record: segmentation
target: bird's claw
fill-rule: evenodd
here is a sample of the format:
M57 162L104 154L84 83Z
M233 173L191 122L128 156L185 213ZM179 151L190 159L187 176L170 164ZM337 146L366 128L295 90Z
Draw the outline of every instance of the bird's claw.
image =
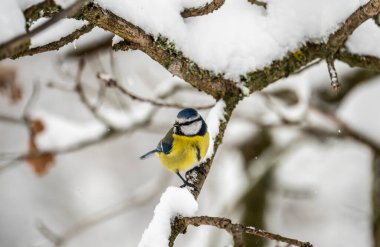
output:
M193 184L189 182L185 181L184 180L184 184L181 185L180 188L183 188L187 186L192 188L196 191L197 191L197 187Z

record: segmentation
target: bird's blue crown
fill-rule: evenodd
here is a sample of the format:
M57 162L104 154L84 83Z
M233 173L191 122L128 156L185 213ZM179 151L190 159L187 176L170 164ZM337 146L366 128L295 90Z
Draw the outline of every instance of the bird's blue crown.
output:
M180 119L188 119L193 118L198 116L198 112L195 109L191 108L186 108L182 110L178 113L177 118Z

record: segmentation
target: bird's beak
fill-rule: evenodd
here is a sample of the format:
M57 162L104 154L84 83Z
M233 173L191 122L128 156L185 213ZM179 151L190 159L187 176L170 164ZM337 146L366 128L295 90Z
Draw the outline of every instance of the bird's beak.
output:
M175 122L173 126L175 127L179 127L181 125L177 122Z

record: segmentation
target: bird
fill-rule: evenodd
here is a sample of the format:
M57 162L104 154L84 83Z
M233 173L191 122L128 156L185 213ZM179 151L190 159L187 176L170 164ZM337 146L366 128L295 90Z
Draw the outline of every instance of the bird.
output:
M191 183L190 183L181 176L180 172L185 171L189 171L202 161L205 157L208 150L210 138L206 123L200 114L194 108L185 108L178 113L175 122L163 139L160 140L156 148L141 156L140 159L145 159L156 154L159 158L162 164L168 169L178 175L184 184L179 187L189 186L195 188L195 186Z

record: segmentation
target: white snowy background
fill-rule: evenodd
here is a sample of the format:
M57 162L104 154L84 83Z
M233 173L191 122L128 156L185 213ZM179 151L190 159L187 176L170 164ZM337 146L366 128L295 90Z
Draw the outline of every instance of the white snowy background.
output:
M152 220L155 208L167 187L180 185L178 178L162 167L157 159L142 161L137 158L155 146L171 125L178 109L162 108L148 127L81 150L57 156L54 166L42 177L36 176L28 164L20 163L0 173L0 246L43 247L52 245L37 229L41 221L59 236L83 219L130 204L122 213L111 219L72 236L64 245L69 247L84 246L137 246L145 229L151 224L165 226L161 219ZM209 15L183 20L179 13L186 7L201 5L209 1L171 0L116 0L97 0L99 4L142 28L157 37L160 33L176 44L177 48L203 68L225 74L227 78L238 78L240 74L269 65L272 60L280 58L307 41L324 41L354 10L368 1L360 0L267 0L267 10L243 0L227 0L220 9ZM268 193L265 215L267 230L310 242L317 246L327 247L344 246L371 246L371 169L372 153L366 146L346 139L323 142L309 139L294 146L290 152L278 158L272 183L274 188L291 188L308 191L310 196L302 199L287 197L273 190ZM41 149L66 147L80 140L94 138L106 130L88 112L75 93L50 88L45 85L52 82L71 87L74 81L61 71L74 74L77 67L75 60L61 60L66 53L84 46L110 34L96 27L92 32L56 52L0 62L0 66L17 68L17 79L24 91L23 101L15 105L0 97L1 114L20 116L34 83L41 83L41 92L30 114L43 120L47 128L37 143ZM239 104L228 127L225 139L196 205L182 192L170 187L155 210L168 215L177 214L224 216L239 222L242 211L236 204L247 188L257 180L266 168L265 160L258 156L254 168L247 173L243 166L243 159L237 146L258 129L247 119L259 116L270 123L275 117L266 107L260 95L254 94ZM95 95L99 83L93 78L97 71L111 74L130 90L146 97L154 97L176 85L186 85L140 51L114 52L114 68L110 64L110 53L91 57L83 77L90 95ZM352 92L339 107L337 114L350 125L376 140L380 139L380 116L378 112L380 85L380 77L375 77ZM323 62L301 73L275 83L266 90L289 87L297 92L301 100L296 107L282 109L287 116L296 119L302 115L311 93L316 88L330 83L326 66ZM0 3L0 44L24 32L23 9L39 1L19 0L5 0ZM125 128L144 118L153 108L148 104L131 101L111 89L106 97L115 101L127 101L128 108L104 106L101 112L120 128ZM356 30L347 43L348 50L359 54L380 56L380 28L371 19ZM208 227L190 228L187 234L178 238L176 246L228 246L232 240L228 234ZM27 149L28 134L23 126L0 122L0 153L24 153ZM31 40L34 47L56 40L83 25L81 21L65 20ZM193 90L172 96L169 100L191 106L213 103L212 98ZM281 128L272 133L278 147L287 146L296 134L293 129ZM347 66L337 62L338 75L346 75L354 72ZM176 205L184 201L189 203L177 209L164 204L169 201ZM65 7L74 1L56 1ZM201 113L206 119L210 111L204 109Z

